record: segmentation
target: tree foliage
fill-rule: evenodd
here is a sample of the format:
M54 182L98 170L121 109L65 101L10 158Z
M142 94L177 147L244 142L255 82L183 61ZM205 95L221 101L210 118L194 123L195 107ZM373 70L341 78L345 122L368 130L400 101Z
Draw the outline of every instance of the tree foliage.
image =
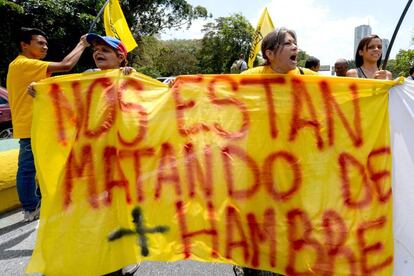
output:
M197 55L198 60L201 73L206 73L210 74L215 73L229 73L231 65L238 57L241 52L246 56L248 56L252 37L254 30L253 28L246 18L240 14L236 14L228 17L220 17L214 20L216 21L205 24L202 31L205 33L201 43L201 48Z
M161 49L160 54L156 58L156 66L160 72L164 76L174 76L188 74L196 74L200 72L198 65L198 61L196 55L200 48L200 44L201 44L199 40L171 40L162 42L163 47Z
M5 53L5 58L0 59L0 76L2 85L5 84L6 73L8 64L16 57L19 51L17 38L18 30L22 27L35 27L44 30L48 37L49 50L46 60L61 60L78 42L81 35L87 32L89 26L97 14L96 10L98 10L105 0L99 0L95 1L89 0L82 1L44 0L16 0L12 1L0 1L0 10L2 15L1 19L2 28L0 52ZM92 59L83 58L78 66L77 72L93 65ZM14 7L10 10L6 7Z
M404 76L408 76L410 68L414 65L414 49L410 50L400 50L396 56L395 63L396 64L388 64L387 70L388 69L389 70L393 73L393 77Z
M174 76L186 74L196 74L200 72L196 55L200 48L200 40L177 40L161 41L155 36L142 36L140 58L132 61L132 66L141 72L149 75L153 77L166 76Z
M34 27L44 30L48 35L49 49L46 60L61 60L78 42L81 35L87 33L91 24L106 0L0 0L0 21L2 28L0 36L0 82L4 87L8 65L18 54L17 34L20 27ZM206 18L210 16L205 8L199 6L193 7L184 0L121 0L120 2L127 21L138 43L139 47L130 54L130 60L135 62L140 61L140 55L142 36L146 34L155 34L165 29L190 26L192 21L199 18ZM94 65L90 54L86 52L75 69L78 72ZM102 19L93 31L104 35Z
M298 51L297 60L297 65L300 67L304 67L307 59L310 57L306 52L307 51L300 50Z
M194 7L185 0L126 0L122 2L122 8L126 17L135 36L150 35L157 34L166 29L176 29L184 27L190 27L193 20L201 18L205 19L211 16L205 8L201 6Z

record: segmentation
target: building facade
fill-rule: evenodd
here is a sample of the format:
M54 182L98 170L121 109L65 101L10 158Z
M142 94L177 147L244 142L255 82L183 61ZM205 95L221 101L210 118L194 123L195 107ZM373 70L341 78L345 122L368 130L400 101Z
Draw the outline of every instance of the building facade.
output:
M382 59L384 59L387 51L389 47L389 43L390 43L389 39L382 39Z
M361 39L364 37L371 35L372 31L371 27L368 25L360 25L355 28L354 37L354 51L353 56L355 56L358 45Z

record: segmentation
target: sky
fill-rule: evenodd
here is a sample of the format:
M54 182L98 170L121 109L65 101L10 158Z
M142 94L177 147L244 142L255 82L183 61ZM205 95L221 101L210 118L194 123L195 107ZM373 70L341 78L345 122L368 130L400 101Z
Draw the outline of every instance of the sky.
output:
M214 16L207 21L199 20L195 21L190 28L177 31L169 31L162 34L161 39L199 39L203 37L202 26L218 17L224 17L239 13L246 17L255 29L262 10L267 7L275 27L286 27L296 31L299 48L307 53L320 59L322 65L333 65L337 58L354 59L354 30L357 25L370 24L373 33L390 40L399 19L408 1L406 0L274 0L187 0L188 3L194 6L203 6ZM400 49L414 49L414 45L409 43L414 35L414 4L412 4L405 17L392 48L390 58L393 59Z

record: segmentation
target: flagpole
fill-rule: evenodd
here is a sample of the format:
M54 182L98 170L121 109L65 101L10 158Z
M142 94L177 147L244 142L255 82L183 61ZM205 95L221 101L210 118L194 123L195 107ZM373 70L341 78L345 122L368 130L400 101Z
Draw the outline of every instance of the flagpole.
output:
M397 34L404 18L413 0L409 0L399 20L395 29L392 37L388 48L383 62L382 69L382 70L386 70L387 63L391 50Z
M98 13L98 14L93 22L90 27L88 33L90 33L92 31L96 24L103 12L105 7L107 6L110 1L111 0L107 0Z

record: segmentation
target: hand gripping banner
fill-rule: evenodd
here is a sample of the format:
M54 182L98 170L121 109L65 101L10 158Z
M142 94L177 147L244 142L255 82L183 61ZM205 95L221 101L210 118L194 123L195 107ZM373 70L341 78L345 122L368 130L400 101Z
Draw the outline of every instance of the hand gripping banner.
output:
M119 70L77 74L47 79L37 84L32 132L32 142L42 194L41 219L35 250L27 270L52 275L102 275L142 260L174 261L184 259L235 264L291 275L391 275L393 260L390 132L388 114L388 91L396 82L316 76L266 75L213 75L179 76L171 88L139 73L123 76Z

